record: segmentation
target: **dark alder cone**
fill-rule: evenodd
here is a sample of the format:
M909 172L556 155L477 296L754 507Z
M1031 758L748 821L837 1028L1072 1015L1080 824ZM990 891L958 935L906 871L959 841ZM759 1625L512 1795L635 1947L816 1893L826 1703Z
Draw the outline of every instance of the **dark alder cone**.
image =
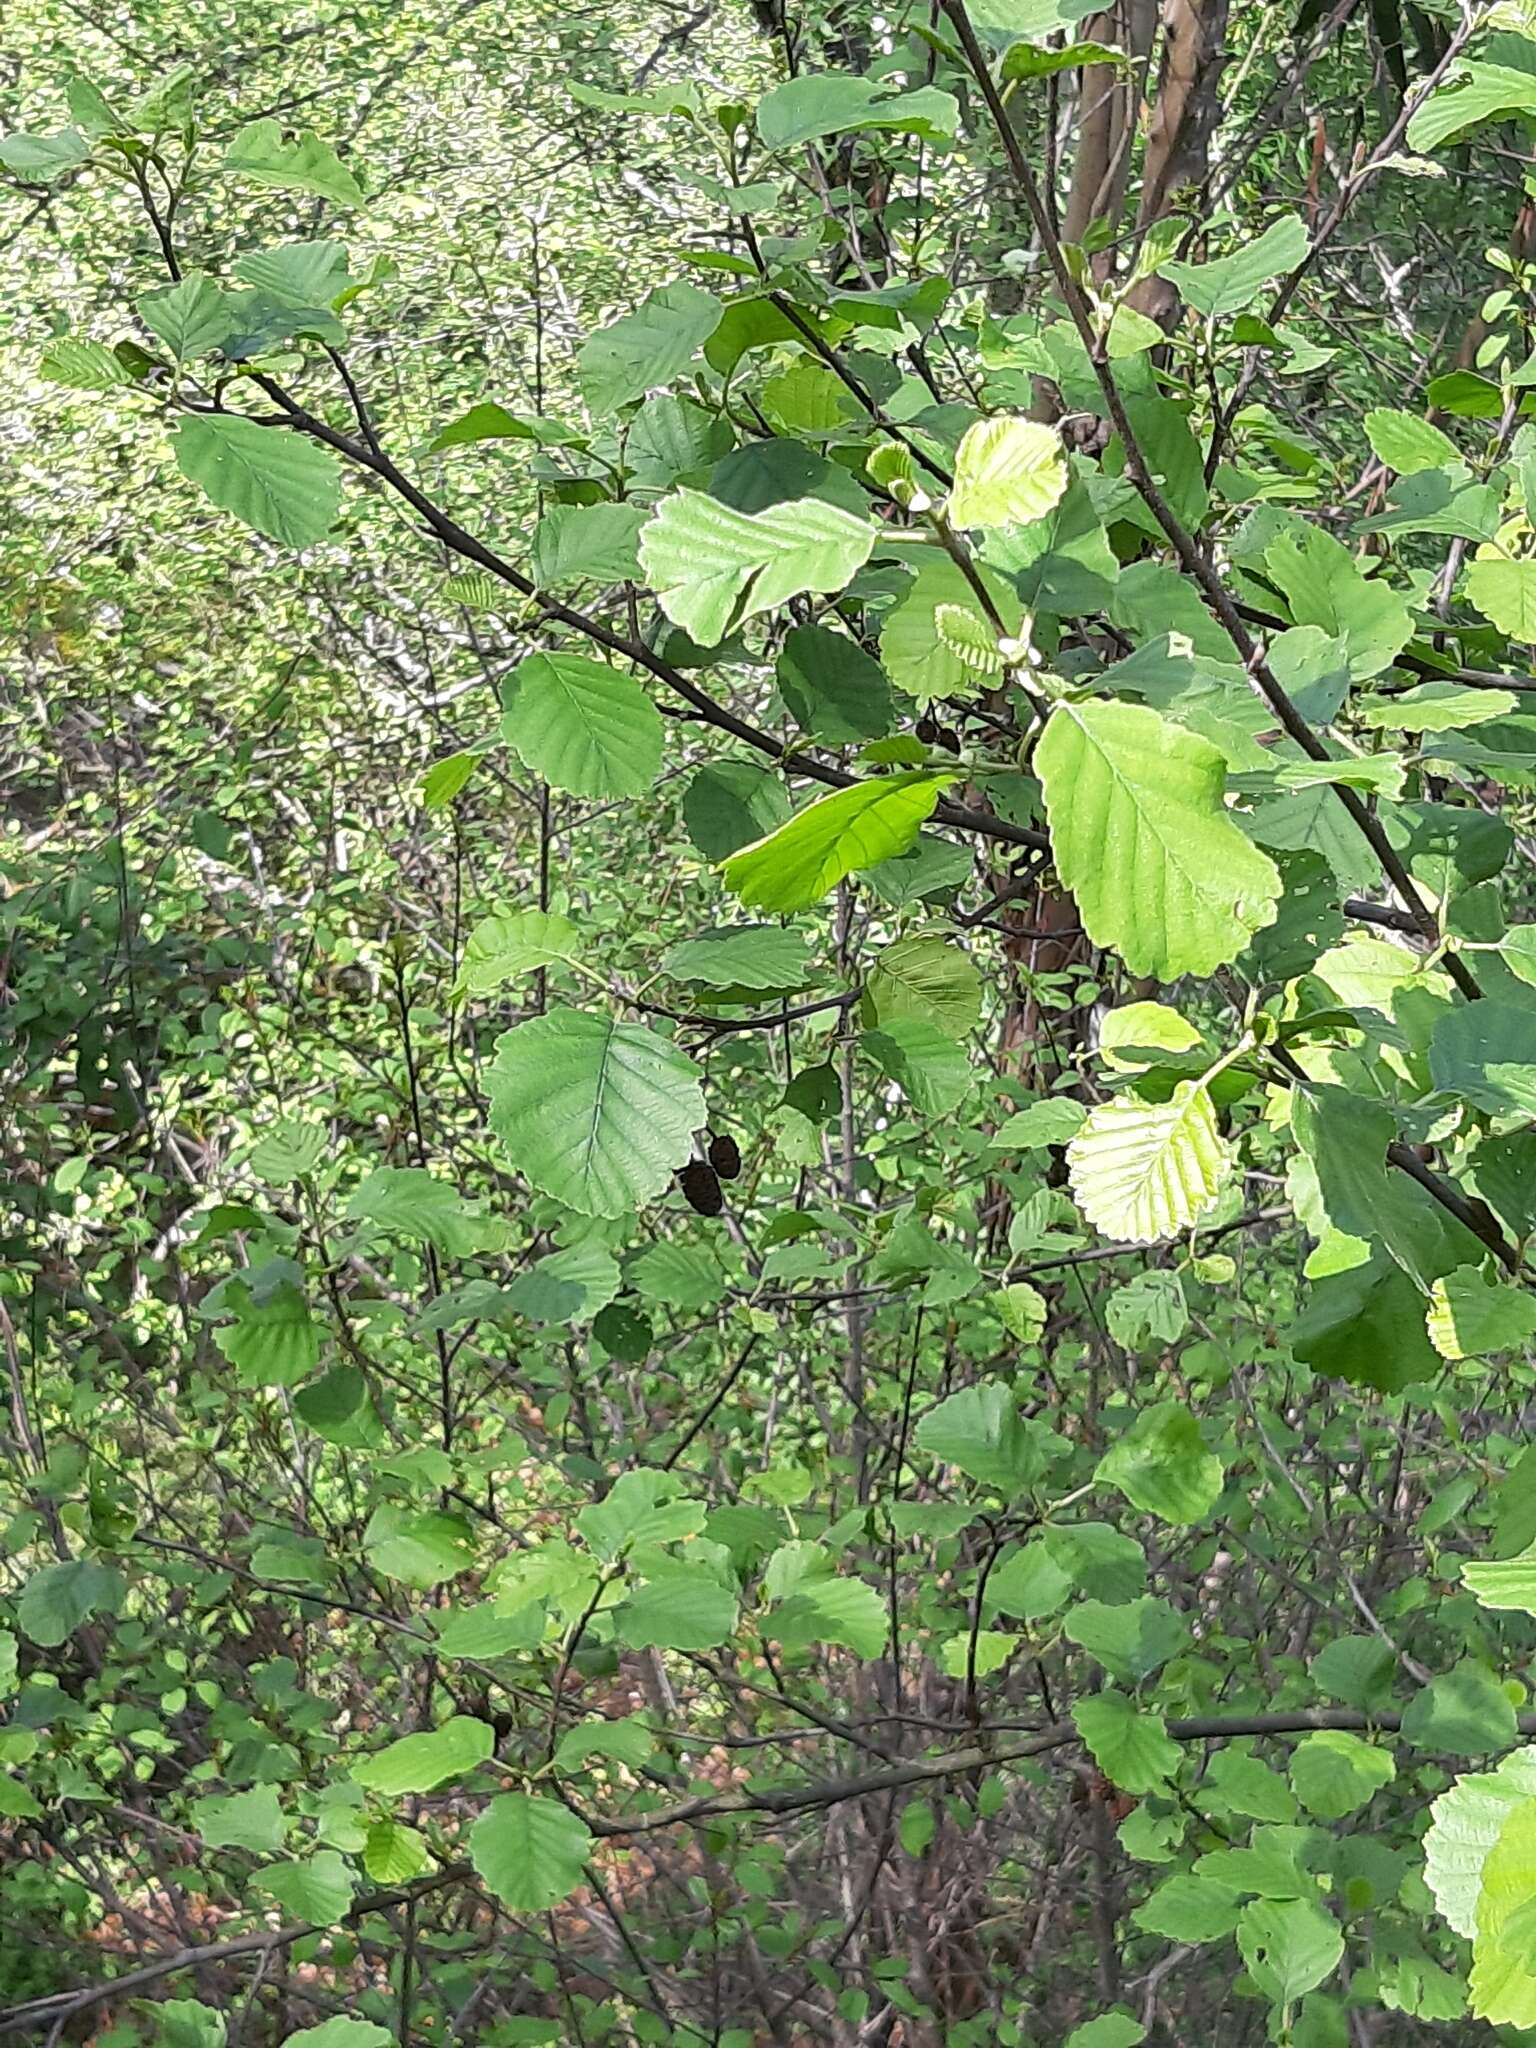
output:
M708 1146L708 1161L722 1180L735 1180L741 1172L741 1155L736 1141L727 1132L713 1135Z
M724 1200L718 1176L713 1166L703 1161L692 1160L677 1173L677 1181L688 1203L695 1212L707 1216L717 1216L723 1212Z
M934 720L925 717L918 721L915 728L915 737L925 745L933 745L939 738L939 728Z
M951 753L958 754L961 750L962 743L958 734L953 728L945 727L939 729L937 733L937 743Z

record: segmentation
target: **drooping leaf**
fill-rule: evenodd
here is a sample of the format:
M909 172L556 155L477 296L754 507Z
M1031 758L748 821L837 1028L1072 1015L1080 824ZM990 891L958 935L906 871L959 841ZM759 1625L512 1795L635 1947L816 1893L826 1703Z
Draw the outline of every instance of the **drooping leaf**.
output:
M342 1920L350 1908L355 1890L355 1878L342 1856L332 1849L319 1849L305 1861L297 1860L264 1868L257 1876L258 1887L274 1899L293 1918L320 1926L332 1926Z
M970 1388L946 1398L921 1419L913 1436L917 1446L1012 1500L1042 1478L1060 1441L1047 1428L1020 1415L1017 1399L1009 1388L995 1383Z
M1311 1899L1255 1901L1244 1908L1235 1935L1244 1965L1260 1992L1276 2006L1288 2006L1326 1980L1336 1969L1344 1951L1343 1936L1335 1920Z

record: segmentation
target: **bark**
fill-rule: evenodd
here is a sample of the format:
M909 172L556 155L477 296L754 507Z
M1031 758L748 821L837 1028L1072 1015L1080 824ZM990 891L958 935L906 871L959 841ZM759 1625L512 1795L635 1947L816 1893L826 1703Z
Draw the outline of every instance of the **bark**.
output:
M1139 238L1175 209L1181 189L1202 187L1208 174L1210 141L1221 110L1217 89L1223 62L1229 0L1163 0L1164 35L1158 90L1150 121L1136 224ZM1178 298L1174 287L1162 278L1143 279L1131 297L1138 310L1168 326L1177 314Z
M1087 18L1080 39L1120 47L1132 60L1131 68L1091 65L1082 72L1078 100L1078 126L1072 173L1062 224L1063 239L1080 243L1096 219L1103 219L1112 231L1118 226L1129 181L1142 76L1153 43L1157 17L1156 0L1116 0L1116 4ZM1098 276L1108 276L1112 258L1105 250L1093 260Z

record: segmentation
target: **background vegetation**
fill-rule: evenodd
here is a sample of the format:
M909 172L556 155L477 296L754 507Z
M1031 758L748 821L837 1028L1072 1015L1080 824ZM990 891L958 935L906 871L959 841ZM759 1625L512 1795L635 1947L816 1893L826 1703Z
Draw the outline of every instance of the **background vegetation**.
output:
M270 6L13 0L0 65L0 1361L0 2028L17 2038L216 2048L642 2043L917 2048L1516 2040L1536 2025L1535 1464L1530 1449L1536 1066L1531 874L1536 20L1518 5L991 0L919 6Z

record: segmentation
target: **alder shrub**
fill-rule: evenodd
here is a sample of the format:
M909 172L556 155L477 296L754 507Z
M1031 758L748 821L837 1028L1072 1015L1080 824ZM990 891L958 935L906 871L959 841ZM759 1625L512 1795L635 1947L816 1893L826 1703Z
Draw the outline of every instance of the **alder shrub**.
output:
M1536 962L1523 817L1536 766L1536 466L1518 265L1489 317L1507 343L1364 415L1365 446L1326 462L1283 417L1297 379L1370 377L1359 332L1319 319L1319 260L1369 178L1406 178L1536 112L1536 42L1474 16L1334 207L1169 216L1113 275L1059 233L1029 124L1100 45L1060 39L1081 8L950 1L883 73L802 70L743 106L686 85L626 97L574 85L581 107L663 128L705 226L645 298L587 336L561 406L518 412L490 393L403 443L368 362L402 292L397 261L368 238L368 171L315 132L199 104L184 73L124 109L76 77L59 128L0 143L15 178L113 183L119 240L95 253L123 308L52 340L39 372L165 451L155 517L199 531L226 514L273 586L371 520L417 565L442 625L515 650L479 735L436 760L418 797L425 826L496 831L513 787L543 806L520 897L474 902L441 999L411 996L405 947L380 1096L270 1092L166 1279L163 1247L125 1348L98 1329L29 1378L26 1259L3 1297L14 1394L1 1793L10 1912L72 1943L65 1980L0 2017L51 2038L109 2007L119 2040L308 2042L984 2043L1483 2039L1536 2026L1536 1722L1525 1706L1536 1571L1527 1246L1536 1212ZM1039 255L1026 310L953 273L915 193L978 164ZM875 276L822 262L840 195L806 199L806 150L883 164L892 265ZM607 819L609 856L565 865L550 808ZM1028 968L1040 934L1082 933L1091 965ZM255 1515L221 1496L234 1445L266 1499ZM508 467L540 496L536 523L502 509Z

